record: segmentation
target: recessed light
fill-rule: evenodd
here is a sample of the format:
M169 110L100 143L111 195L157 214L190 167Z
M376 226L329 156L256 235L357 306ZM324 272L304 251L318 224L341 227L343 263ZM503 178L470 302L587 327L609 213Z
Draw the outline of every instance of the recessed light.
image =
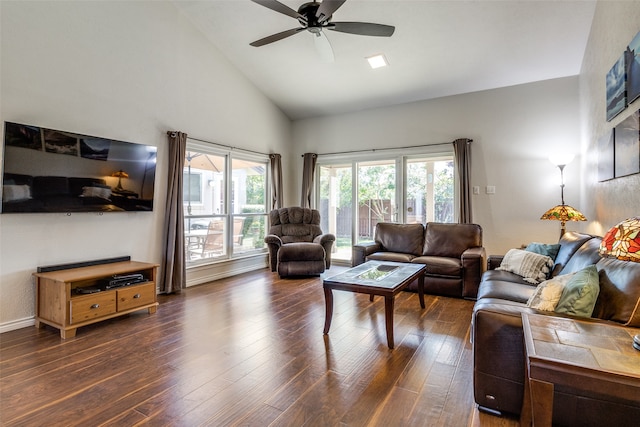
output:
M379 54L377 55L371 56L366 58L370 65L372 69L374 69L387 66L388 64L387 60L386 59L383 54Z

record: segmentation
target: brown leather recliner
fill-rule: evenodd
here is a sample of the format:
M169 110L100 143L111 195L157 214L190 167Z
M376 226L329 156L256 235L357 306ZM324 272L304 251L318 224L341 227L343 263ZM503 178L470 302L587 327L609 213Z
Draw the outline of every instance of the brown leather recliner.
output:
M289 207L270 211L270 227L269 234L264 238L269 250L269 254L271 271L277 271L281 277L303 275L319 275L331 266L331 250L336 237L332 234L324 234L320 227L320 214L318 210L298 207Z

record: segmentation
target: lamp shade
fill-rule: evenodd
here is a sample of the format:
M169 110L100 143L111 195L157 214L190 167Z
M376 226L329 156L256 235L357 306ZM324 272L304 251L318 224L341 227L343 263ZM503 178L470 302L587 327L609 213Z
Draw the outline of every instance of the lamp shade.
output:
M118 183L116 187L115 186L115 190L119 191L123 191L124 190L122 186L122 178L129 178L129 175L125 172L123 170L119 170L119 171L113 173L112 176L118 178Z
M640 262L640 217L634 217L625 220L610 229L603 238L599 248L600 255L604 257L616 258L622 260L629 261Z
M114 177L123 178L127 178L129 177L127 173L121 170L118 171L113 173L112 176Z
M550 209L543 214L540 219L543 220L558 220L563 222L570 221L587 221L586 217L580 212L574 208L568 205L562 204L554 207Z

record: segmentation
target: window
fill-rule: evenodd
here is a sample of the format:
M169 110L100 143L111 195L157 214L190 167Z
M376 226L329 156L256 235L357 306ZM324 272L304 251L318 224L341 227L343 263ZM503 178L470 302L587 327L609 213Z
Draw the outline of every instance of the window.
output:
M386 150L388 154L336 155L319 156L317 165L316 204L321 213L323 230L336 235L336 253L332 254L333 259L347 261L351 260L351 246L356 243L373 240L375 225L379 222L425 223L430 221L441 222L454 222L454 175L453 152L447 152L429 152L429 146L421 152L415 149L402 153Z
M183 193L184 201L194 203L201 203L202 197L202 174L198 173L193 173L185 172L183 175Z
M184 192L183 196L187 266L197 265L265 251L264 239L267 222L267 156L260 156L219 149L209 144L189 141L184 163Z

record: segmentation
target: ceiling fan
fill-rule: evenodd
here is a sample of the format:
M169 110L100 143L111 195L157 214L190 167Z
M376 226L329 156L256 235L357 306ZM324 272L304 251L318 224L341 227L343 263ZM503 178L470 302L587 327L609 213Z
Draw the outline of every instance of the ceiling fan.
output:
M278 41L306 30L313 34L316 48L323 59L330 62L334 59L333 50L323 30L329 30L359 35L389 37L394 33L395 27L387 25L362 22L331 22L333 13L344 4L346 0L324 0L320 2L315 1L302 4L296 11L276 0L251 0L265 7L298 20L302 27L290 29L268 36L250 43L251 46L258 47Z

